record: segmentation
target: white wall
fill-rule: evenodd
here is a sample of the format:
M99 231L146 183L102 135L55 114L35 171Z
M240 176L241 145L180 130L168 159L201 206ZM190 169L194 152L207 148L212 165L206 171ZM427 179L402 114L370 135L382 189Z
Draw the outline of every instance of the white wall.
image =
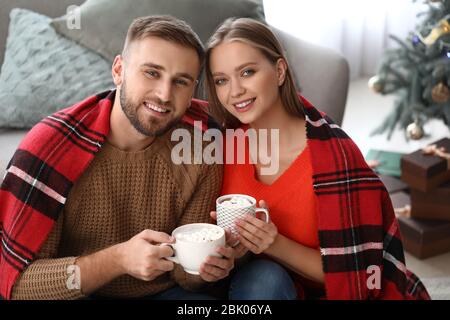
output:
M310 0L264 0L265 13L268 23L295 36L311 42L337 50L347 58L350 64L352 78L374 74L384 50L395 45L392 41L387 39L389 34L394 34L402 39L406 38L408 32L413 30L418 21L416 14L427 9L422 0L418 0L414 4L412 0L325 0L316 1Z

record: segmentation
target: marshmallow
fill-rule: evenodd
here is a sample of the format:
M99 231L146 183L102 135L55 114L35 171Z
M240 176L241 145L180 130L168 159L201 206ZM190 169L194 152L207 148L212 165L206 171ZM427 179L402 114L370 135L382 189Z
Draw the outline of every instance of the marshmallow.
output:
M223 206L232 208L236 208L247 207L252 205L252 202L246 198L238 196L232 196L230 199L222 201L220 204Z
M208 242L216 240L221 237L222 233L220 232L222 231L215 228L203 228L195 231L178 233L175 238L182 241L195 242Z

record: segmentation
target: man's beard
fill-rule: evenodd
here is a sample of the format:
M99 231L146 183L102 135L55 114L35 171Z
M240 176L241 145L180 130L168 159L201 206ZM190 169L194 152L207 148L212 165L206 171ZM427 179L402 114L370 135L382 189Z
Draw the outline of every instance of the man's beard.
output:
M140 108L145 108L143 102L139 105L134 104L129 98L126 91L126 82L124 79L120 92L120 103L123 111L132 125L138 132L146 136L153 137L158 137L163 135L172 128L179 122L182 117L182 115L174 118L168 121L165 126L161 124L166 120L160 120L154 117L150 117L150 121L146 122L139 118L137 111ZM163 105L165 104L160 101L157 101L158 104ZM170 112L174 112L172 107Z

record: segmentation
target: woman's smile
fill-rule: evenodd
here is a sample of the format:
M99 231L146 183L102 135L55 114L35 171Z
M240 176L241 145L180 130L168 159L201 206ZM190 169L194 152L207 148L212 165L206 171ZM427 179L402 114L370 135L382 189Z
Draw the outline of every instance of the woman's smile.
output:
M247 111L251 109L255 102L256 98L252 98L236 103L232 104L237 112L242 113Z

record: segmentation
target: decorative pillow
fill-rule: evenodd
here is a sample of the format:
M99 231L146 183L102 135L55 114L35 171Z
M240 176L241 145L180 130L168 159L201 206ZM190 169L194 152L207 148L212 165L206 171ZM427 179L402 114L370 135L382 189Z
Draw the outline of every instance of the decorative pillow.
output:
M0 127L9 128L29 128L46 116L104 90L114 87L111 74L111 64L97 54L57 34L50 24L51 18L23 9L13 9L10 14L10 23L4 61L0 75Z
M52 21L53 27L61 34L93 50L112 62L114 57L121 52L128 28L134 19L141 16L164 14L172 15L187 22L199 36L201 40L205 43L220 23L230 16L247 17L264 20L264 14L262 0L222 0L218 1L206 0L135 0L131 1L115 0L88 0L80 6L80 29L69 29L68 24L72 28L71 22L75 21L73 15L57 18Z

